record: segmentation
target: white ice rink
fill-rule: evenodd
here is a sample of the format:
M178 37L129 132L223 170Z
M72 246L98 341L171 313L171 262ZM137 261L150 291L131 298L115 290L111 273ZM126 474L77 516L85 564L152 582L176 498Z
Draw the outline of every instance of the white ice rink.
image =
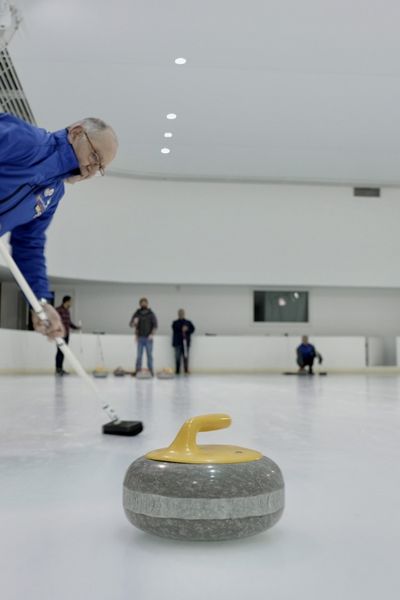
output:
M399 563L400 537L400 378L393 376L335 376L307 378L276 376L202 376L170 381L143 381L109 378L97 384L125 419L142 419L146 429L135 439L101 435L103 416L90 392L77 377L57 379L47 376L0 378L0 595L2 600L156 600L160 598L179 600L247 599L252 600L377 600L397 600L400 594ZM124 516L121 497L124 473L132 461L149 450L169 444L185 417L211 412L229 412L234 420L229 430L202 434L199 442L233 443L258 449L279 463L285 477L287 505L282 519L273 529L253 538L233 542L213 543L184 543L158 539L133 528Z

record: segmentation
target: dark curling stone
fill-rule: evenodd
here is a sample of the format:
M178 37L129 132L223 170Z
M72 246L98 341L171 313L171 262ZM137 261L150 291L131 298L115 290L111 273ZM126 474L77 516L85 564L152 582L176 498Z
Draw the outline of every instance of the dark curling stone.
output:
M224 414L212 414L192 418L185 422L172 444L167 448L151 452L132 463L125 476L123 490L123 505L127 517L132 524L143 530L163 537L182 540L213 541L241 538L259 533L273 526L281 517L284 507L284 483L281 471L276 463L256 451L236 446L218 445L196 445L196 434L201 431L209 431L229 427L232 418Z
M116 367L118 368L114 369L113 373L115 377L124 377L126 375L126 371L121 367Z

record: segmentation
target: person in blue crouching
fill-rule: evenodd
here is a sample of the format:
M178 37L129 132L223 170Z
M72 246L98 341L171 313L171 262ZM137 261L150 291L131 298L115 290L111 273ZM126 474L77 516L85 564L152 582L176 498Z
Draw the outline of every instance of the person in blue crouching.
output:
M72 183L86 180L99 173L103 176L105 169L115 157L118 145L117 137L113 129L102 120L95 118L86 118L58 131L50 132L30 124L8 113L0 113L0 237L11 231L10 242L14 259L36 295L43 302L48 318L49 324L45 324L33 316L33 323L36 330L51 338L64 335L64 329L58 312L45 301L51 298L48 282L45 255L46 231L65 192L65 182Z
M302 342L297 348L297 363L299 367L299 373L307 373L306 368L308 366L308 372L311 376L313 373L313 368L314 360L317 358L320 365L322 362L322 356L309 341L308 336L302 336Z

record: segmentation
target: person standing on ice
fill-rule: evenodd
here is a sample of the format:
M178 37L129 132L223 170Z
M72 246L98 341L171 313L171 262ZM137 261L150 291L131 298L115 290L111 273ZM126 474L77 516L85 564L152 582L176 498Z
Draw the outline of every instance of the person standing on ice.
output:
M58 312L45 301L51 298L48 282L45 255L46 231L65 192L64 182L73 183L91 178L98 173L104 175L105 168L111 163L117 153L118 141L114 130L103 121L97 118L86 118L56 132L49 132L28 123L8 113L0 113L0 237L11 231L10 242L14 259L36 295L43 302L48 319L48 324L44 323L33 314L33 323L36 330L51 338L65 336L64 328Z
M137 342L137 356L135 369L135 373L141 372L142 366L143 352L146 351L147 359L147 365L151 375L154 376L153 363L153 342L154 336L157 330L158 324L157 318L155 314L149 307L149 303L147 298L144 297L139 300L139 307L132 316L130 321L129 326L134 329Z
M71 318L70 311L72 304L72 300L71 296L67 295L63 297L61 305L55 308L60 316L64 329L64 341L68 346L69 340L70 330L81 330L81 326L78 326L74 324ZM55 362L56 362L56 375L61 376L70 374L63 369L64 355L58 346L57 350Z

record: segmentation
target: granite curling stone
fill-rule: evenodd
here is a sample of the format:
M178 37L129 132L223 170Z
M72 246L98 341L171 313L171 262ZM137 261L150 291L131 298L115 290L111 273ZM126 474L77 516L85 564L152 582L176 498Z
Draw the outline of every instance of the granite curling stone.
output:
M153 451L133 462L126 473L123 486L123 506L128 520L139 529L163 537L181 540L204 541L214 541L243 538L259 533L273 526L280 518L284 509L284 480L280 469L276 463L256 451L236 446L218 445L196 445L196 433L230 427L231 417L225 414L211 414L191 418L185 422L172 444L167 448Z
M149 369L141 369L136 372L136 378L139 379L152 379L153 376Z
M158 372L157 373L157 377L160 379L174 379L175 377L175 375L172 369L170 368L165 368Z
M107 378L108 376L108 371L103 367L96 367L93 372L93 376L96 378L100 379Z
M116 377L124 377L127 373L123 368L123 367L118 366L120 367L115 368L113 372L113 375Z

